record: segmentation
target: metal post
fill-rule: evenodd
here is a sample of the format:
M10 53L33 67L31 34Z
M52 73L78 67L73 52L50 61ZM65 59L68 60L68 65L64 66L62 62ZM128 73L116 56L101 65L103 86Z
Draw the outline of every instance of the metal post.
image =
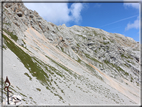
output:
M7 103L9 106L9 91L7 89Z

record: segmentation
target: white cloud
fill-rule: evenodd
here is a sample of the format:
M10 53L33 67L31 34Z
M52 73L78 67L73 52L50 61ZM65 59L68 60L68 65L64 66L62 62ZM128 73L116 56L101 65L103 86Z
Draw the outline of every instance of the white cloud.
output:
M34 10L38 12L41 17L42 17L46 20L55 24L59 25L64 23L66 24L71 21L75 21L76 23L80 21L81 19L81 14L80 14L83 8L83 4L79 3L73 3L70 8L69 8L67 3L24 3L26 7L32 10Z
M138 3L124 3L124 6L127 7L132 7L136 9L139 9L140 8L140 4Z
M81 13L80 15L82 8L83 10L83 5L80 3L75 3L71 5L71 10L70 8L72 15L72 17L75 21L76 23L80 22L78 21L81 20Z
M132 23L128 23L126 27L125 26L125 30L128 30L133 28L138 29L139 29L140 25L140 19L138 18ZM139 10L140 8L140 3L129 3L124 3L124 5L127 9L127 7L131 7L136 9ZM139 2L141 2L142 0L139 0ZM128 0L123 0L126 1Z
M140 21L139 18L132 23L128 23L126 28L124 29L126 30L133 29L131 28L139 29L140 25Z

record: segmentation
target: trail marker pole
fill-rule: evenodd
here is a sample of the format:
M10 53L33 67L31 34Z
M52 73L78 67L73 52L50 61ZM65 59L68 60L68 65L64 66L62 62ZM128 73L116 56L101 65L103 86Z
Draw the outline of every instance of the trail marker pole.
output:
M4 90L7 91L7 101L8 105L10 104L9 101L9 92L12 92L10 91L9 90L10 82L7 76L6 77ZM8 82L8 87L7 85ZM6 89L7 87L7 90Z

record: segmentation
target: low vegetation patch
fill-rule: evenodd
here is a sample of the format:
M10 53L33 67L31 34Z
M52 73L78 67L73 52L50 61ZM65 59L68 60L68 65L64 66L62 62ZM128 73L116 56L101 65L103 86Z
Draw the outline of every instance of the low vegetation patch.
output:
M4 31L10 36L11 36L12 39L16 41L18 40L18 37L17 36L12 33L14 32L10 32L4 29L2 30Z
M39 88L35 88L39 91L41 91L41 89Z
M12 25L9 23L2 23L6 25Z
M90 59L96 63L96 62L102 64L101 62L96 59L85 53L84 54L85 56Z
M29 76L29 80L33 80L32 79L29 75L28 73L24 73L24 76L25 74L28 78Z
M120 67L115 64L108 62L110 61L104 60L105 63L108 64L117 69L118 72L121 72L125 75L128 76L130 74L125 71ZM120 73L120 74L121 74L122 73Z
M84 39L85 39L87 38L81 35L77 35L80 37Z
M99 34L95 31L92 32L96 35L94 36L96 36Z
M15 53L15 54L20 60L29 71L32 75L32 76L36 77L39 81L42 81L42 83L46 83L47 85L47 81L49 77L37 64L37 63L32 60L35 58L30 56L17 46L6 36L4 34L3 37L5 41L7 47L14 53Z

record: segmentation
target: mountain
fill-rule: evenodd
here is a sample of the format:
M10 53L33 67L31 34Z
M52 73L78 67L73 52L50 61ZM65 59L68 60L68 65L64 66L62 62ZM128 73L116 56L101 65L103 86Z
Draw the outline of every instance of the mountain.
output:
M140 73L141 75L140 66L140 44L131 38L115 33L110 33L103 30L97 28L77 26L68 27L64 24L59 26L45 20L35 11L33 11L25 7L23 3L16 3L3 3L3 30L2 35L3 43L2 47L3 55L3 82L4 82L7 75L11 83L10 89L14 95L20 95L22 98L22 104L35 105L95 105L99 104L130 105L140 105ZM7 92L3 91L3 100L5 100Z

